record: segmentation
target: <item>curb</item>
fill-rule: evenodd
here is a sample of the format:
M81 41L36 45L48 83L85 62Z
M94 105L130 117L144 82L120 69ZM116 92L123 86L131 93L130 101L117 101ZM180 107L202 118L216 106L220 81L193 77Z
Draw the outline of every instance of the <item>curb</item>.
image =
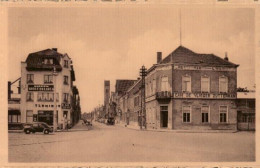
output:
M240 131L236 130L203 130L205 131L199 130L193 130L195 131L189 130L164 130L152 129L140 130L140 128L127 127L127 126L120 124L116 124L116 126L117 126L130 129L138 131L146 131L159 132L174 133L236 133Z

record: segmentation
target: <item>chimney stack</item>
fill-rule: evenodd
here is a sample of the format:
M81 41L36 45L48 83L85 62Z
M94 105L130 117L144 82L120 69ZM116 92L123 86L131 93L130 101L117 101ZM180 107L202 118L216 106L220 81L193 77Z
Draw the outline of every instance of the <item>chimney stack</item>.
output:
M162 60L162 52L157 52L157 64L159 64Z
M226 52L225 51L225 56L224 60L229 61L228 57L228 53Z

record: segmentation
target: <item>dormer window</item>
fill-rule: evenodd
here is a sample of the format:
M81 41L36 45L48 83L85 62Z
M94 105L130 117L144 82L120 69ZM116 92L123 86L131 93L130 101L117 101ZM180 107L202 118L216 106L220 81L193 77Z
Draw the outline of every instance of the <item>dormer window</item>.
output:
M53 58L44 58L44 64L53 64Z
M68 60L64 60L64 67L68 68Z

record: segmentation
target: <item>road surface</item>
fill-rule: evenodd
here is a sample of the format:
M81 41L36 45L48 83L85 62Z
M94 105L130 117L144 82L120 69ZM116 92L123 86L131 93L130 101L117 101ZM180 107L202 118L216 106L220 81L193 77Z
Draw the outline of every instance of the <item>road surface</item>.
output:
M119 126L109 126L95 122L89 131L84 130L85 125L77 125L84 128L80 131L58 132L54 134L46 135L39 133L26 135L22 133L9 133L9 162L177 162L190 161L195 162L246 161L255 161L255 132L223 133L185 133L163 132L143 131L126 128Z

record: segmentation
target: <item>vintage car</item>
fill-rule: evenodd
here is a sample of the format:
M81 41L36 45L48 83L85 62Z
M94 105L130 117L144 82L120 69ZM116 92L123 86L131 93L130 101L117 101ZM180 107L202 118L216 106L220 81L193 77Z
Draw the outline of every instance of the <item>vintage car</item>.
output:
M27 134L39 132L43 132L45 134L50 134L48 133L53 132L53 128L47 124L43 122L35 122L31 123L28 123L24 124L24 132Z

